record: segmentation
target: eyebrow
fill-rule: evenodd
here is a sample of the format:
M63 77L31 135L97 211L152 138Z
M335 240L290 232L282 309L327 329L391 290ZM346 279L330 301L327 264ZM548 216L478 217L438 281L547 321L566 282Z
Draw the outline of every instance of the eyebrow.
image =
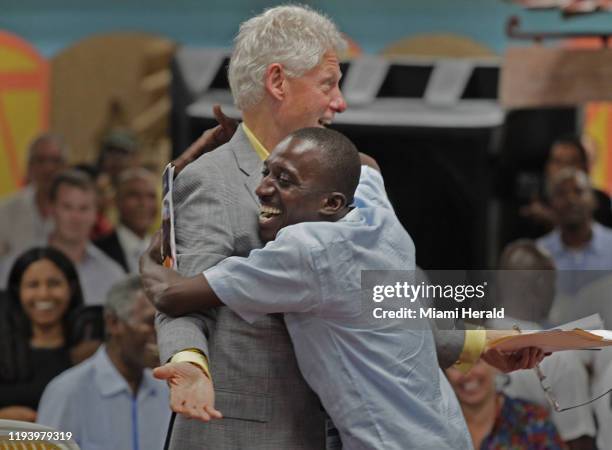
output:
M297 173L289 167L284 166L279 169L280 171L281 172L286 174L290 176L293 182L298 184L302 182L301 181L297 175ZM269 165L267 161L268 160L264 161L264 165L269 171Z
M335 81L339 82L342 78L343 75L342 72L337 73L335 72L331 73L330 73L325 76L324 81Z

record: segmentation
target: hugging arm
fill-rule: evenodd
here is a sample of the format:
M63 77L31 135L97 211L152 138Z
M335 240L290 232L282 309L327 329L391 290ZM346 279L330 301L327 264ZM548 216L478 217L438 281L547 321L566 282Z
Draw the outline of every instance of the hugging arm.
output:
M172 317L201 312L207 309L223 305L210 286L205 276L201 274L189 277L184 276L173 270L160 265L156 256L160 254L161 237L159 232L154 237L146 253L141 257L140 266L143 286L148 297L158 311Z
M312 311L317 307L318 289L310 254L304 247L296 243L296 238L291 236L286 232L281 239L270 242L265 248L252 251L247 258L234 256L226 259L203 273L190 277L186 277L162 266L156 257L159 253L159 236L153 240L148 252L141 259L141 269L143 285L148 297L157 309L170 316L199 312L206 309L224 304L248 322L252 322L263 315L273 313L302 312ZM290 288L292 296L285 294Z

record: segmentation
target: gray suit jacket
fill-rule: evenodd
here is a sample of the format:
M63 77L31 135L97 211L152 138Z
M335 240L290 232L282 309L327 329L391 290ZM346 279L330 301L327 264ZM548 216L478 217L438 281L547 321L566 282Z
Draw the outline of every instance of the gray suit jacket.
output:
M246 323L225 306L204 315L197 314L173 319L159 314L156 321L161 361L166 361L176 352L186 348L196 348L208 355L216 394L216 406L224 415L224 419L206 424L177 415L172 434L171 449L280 449L305 449L320 450L324 448L324 420L318 399L305 383L299 371L291 343L281 315L269 315L252 325ZM186 275L198 274L230 255L247 256L250 251L261 246L258 234L258 203L254 192L259 182L262 164L240 126L231 141L187 166L177 178L174 185L175 219L179 271Z

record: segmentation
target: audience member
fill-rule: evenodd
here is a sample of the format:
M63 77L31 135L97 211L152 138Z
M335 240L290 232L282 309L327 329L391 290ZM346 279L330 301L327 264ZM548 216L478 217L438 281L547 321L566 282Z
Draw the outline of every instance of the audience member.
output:
M108 235L114 230L114 224L108 216L115 211L114 206L114 189L111 183L110 178L107 173L100 174L96 166L89 164L77 164L72 168L85 172L94 180L97 193L97 214L95 223L90 234L90 238L92 241Z
M150 239L149 231L157 217L158 203L155 179L150 172L142 168L134 168L125 170L119 177L116 194L116 204L119 215L119 223L112 233L93 242L127 272L137 273L139 259L148 246Z
M0 406L0 419L35 421L39 400L44 388L50 380L70 366L69 347L72 343L70 332L69 318L83 303L81 289L76 271L70 260L58 250L51 248L34 248L27 251L16 259L10 271L7 296L0 305Z
M74 264L78 273L86 304L101 304L109 288L117 281L124 277L124 273L120 266L90 242L89 235L96 217L96 192L92 179L86 174L77 170L68 170L58 175L53 182L50 190L51 206L51 214L55 224L54 229L47 240L41 236L38 243L42 245L49 245L62 251ZM14 258L8 257L4 263L5 270Z
M612 268L612 230L594 221L593 216L595 201L588 178L584 172L571 168L567 168L560 171L550 179L547 188L551 206L558 220L558 225L552 232L537 240L537 243L551 255L558 270L564 273L557 278L557 294L572 296L585 286L603 275Z
M135 167L137 163L137 141L135 136L131 131L124 129L114 129L105 135L102 139L98 156L97 167L99 174L108 174L114 187L117 185L119 175L126 169Z
M30 146L27 158L27 178L29 182L24 188L3 201L0 205L0 257L12 253L16 254L30 247L40 240L41 236L47 236L51 231L53 226L50 214L50 203L49 194L51 183L54 177L64 166L66 158L64 142L57 136L49 133L45 133L36 138Z
M545 409L533 403L513 398L497 391L495 385L495 369L488 365L483 361L479 361L466 375L454 367L446 370L447 375L460 403L474 446L475 450L496 450L511 449L534 450L561 450L566 448L548 414Z
M585 147L578 137L570 135L559 138L552 144L546 161L544 173L545 185L563 169L572 168L589 174L589 158ZM539 236L552 230L557 223L557 218L554 210L546 200L538 196L527 206L522 209L522 215L531 221L535 235ZM595 204L593 219L607 227L612 227L612 204L609 196L603 191L593 188Z
M536 246L534 241L524 239L508 244L504 250L500 259L497 281L497 306L505 309L505 318L487 321L487 327L505 330L517 326L522 330L537 330L548 327L547 318L555 296L555 266L551 258ZM557 413L549 404L535 371L516 371L505 376L505 383L502 387L504 393L512 397L530 401L548 409L559 433L570 449L593 449L596 429L591 407L587 406ZM541 362L540 368L558 401L564 407L585 403L590 400L589 377L583 362L578 352L555 352Z
M131 276L114 285L109 292L105 303L106 342L93 357L66 371L50 382L45 390L40 403L38 422L72 434L82 449L162 449L170 415L167 402L168 390L165 383L155 380L149 369L158 363L158 354L155 342L154 317L155 311L143 294L139 276Z

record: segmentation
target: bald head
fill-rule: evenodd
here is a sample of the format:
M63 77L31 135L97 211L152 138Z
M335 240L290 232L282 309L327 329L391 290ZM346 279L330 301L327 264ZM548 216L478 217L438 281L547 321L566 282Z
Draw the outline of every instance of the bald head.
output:
M532 239L520 239L509 244L505 247L500 258L499 269L502 270L555 270L554 262L550 256L539 248Z
M505 308L508 317L535 322L541 322L547 317L555 295L555 266L551 257L536 245L534 241L527 239L522 239L508 244L504 249L501 256L497 275L497 305Z

